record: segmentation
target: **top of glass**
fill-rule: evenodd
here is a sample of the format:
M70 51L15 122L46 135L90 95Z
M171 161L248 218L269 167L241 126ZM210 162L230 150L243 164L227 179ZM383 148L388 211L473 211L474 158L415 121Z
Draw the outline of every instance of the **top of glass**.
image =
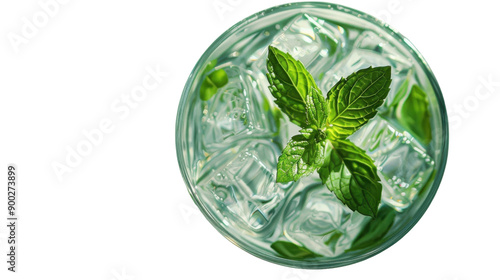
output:
M415 225L425 212L433 198L441 181L445 169L448 147L448 123L445 105L439 86L430 68L422 56L406 38L383 22L365 13L344 6L322 2L299 2L276 6L254 14L242 20L227 30L212 43L199 60L192 71L186 84L180 101L176 123L176 144L179 166L189 192L195 202L210 223L230 241L247 252L262 259L275 263L287 266L301 268L312 268L316 269L337 267L351 264L361 261L377 254L388 248L400 239ZM334 14L342 13L364 21L368 24L372 24L378 27L395 39L412 55L415 61L424 71L434 91L439 108L441 125L441 146L434 149L440 150L439 158L436 159L436 175L427 195L412 219L397 232L388 237L386 242L374 249L357 255L340 256L330 259L314 260L314 262L303 260L291 260L264 253L252 247L240 242L216 221L214 217L209 215L205 205L199 200L194 190L194 186L189 177L183 151L185 142L183 136L185 129L183 122L183 110L187 107L188 97L193 85L194 80L219 46L234 35L242 30L247 26L266 18L276 16L285 11L300 13L317 12L321 11L323 17L330 11Z

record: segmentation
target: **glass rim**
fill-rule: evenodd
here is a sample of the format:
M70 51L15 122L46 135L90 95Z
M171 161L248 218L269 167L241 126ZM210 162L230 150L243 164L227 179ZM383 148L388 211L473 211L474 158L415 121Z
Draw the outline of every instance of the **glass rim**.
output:
M368 14L346 6L325 2L296 2L274 6L251 15L233 25L223 33L210 45L197 62L190 74L182 92L176 117L175 134L177 159L182 176L191 197L199 209L214 228L233 244L250 254L266 261L281 265L295 268L316 269L324 269L345 266L359 262L374 256L391 247L409 232L420 219L428 208L435 195L443 177L448 155L449 130L447 113L443 96L437 81L428 64L420 53L410 41L400 33L382 21ZM315 8L334 11L351 15L362 19L377 26L399 41L402 46L416 58L415 62L420 65L433 88L441 116L442 133L441 131L442 144L439 148L441 152L439 164L436 168L436 174L425 199L417 210L414 216L398 231L389 236L380 246L359 255L342 258L342 255L330 259L320 260L315 259L310 261L286 259L281 257L263 253L258 250L239 241L230 232L220 225L193 191L194 187L189 180L182 149L183 135L184 131L181 130L182 113L186 107L187 98L195 77L214 50L230 36L243 26L254 22L263 17L267 17L279 12L303 8Z

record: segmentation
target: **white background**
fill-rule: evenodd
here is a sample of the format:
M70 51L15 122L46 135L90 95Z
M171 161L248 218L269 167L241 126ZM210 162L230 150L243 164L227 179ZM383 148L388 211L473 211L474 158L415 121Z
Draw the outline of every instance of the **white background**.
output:
M442 280L499 279L500 219L498 214L500 198L498 138L499 134L500 82L498 29L500 22L495 1L367 0L336 1L341 4L373 14L388 22L411 40L427 60L440 83L450 116L450 147L447 169L438 193L425 215L409 234L383 253L363 262L343 268L316 271L291 269L272 264L249 255L226 240L205 220L189 196L177 166L174 137L175 119L181 92L191 70L203 52L221 33L240 20L263 9L287 2L276 0L118 1L70 0L58 7L44 23L42 4L49 0L0 2L0 159L0 279L102 279L111 280L192 279L299 279L437 279ZM14 162L19 168L19 227L18 274L6 272L6 166ZM113 127L92 150L59 179L53 168L54 162L65 163L68 149L75 149L85 138L83 132L98 129L100 122L107 119ZM116 112L111 106L125 106L122 102L149 75L147 67L169 73L168 77L159 77L159 81L128 114ZM21 31L38 16L38 27L25 37Z

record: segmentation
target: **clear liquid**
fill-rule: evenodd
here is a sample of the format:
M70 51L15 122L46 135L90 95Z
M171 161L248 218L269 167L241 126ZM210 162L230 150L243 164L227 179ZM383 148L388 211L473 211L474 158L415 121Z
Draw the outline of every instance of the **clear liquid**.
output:
M335 257L350 249L352 244L363 228L371 219L347 208L322 184L316 174L294 183L276 184L276 171L277 159L290 137L296 134L299 128L287 120L276 107L267 88L266 67L267 47L271 44L300 60L311 73L325 94L341 78L361 68L391 65L393 80L388 98L376 117L349 138L374 159L383 185L382 204L392 208L400 215L419 198L419 193L432 179L434 168L432 144L422 144L401 124L401 120L391 108L396 92L402 90L407 95L412 84L423 85L422 74L412 59L402 53L393 45L383 39L374 31L335 23L302 13L274 23L238 40L233 47L219 56L216 69L225 69L230 81L208 101L202 101L198 98L192 106L192 119L198 142L192 151L193 169L197 194L215 219L232 234L247 243L275 254L269 245L278 240L285 240L306 248L321 256Z

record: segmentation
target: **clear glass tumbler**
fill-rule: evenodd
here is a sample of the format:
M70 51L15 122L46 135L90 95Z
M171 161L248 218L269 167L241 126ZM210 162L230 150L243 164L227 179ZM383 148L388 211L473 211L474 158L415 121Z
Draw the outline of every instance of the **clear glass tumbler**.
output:
M437 81L423 57L407 39L390 27L370 15L343 6L325 3L305 2L274 7L248 17L224 32L202 55L187 81L179 104L176 127L176 144L179 166L191 197L210 223L230 241L247 252L267 261L287 266L303 268L330 268L352 264L373 256L386 249L403 237L423 215L436 193L445 169L448 146L448 125L445 105ZM350 210L322 185L317 176L311 176L292 183L276 184L276 160L290 137L299 129L287 119L274 104L265 75L267 51L269 44L288 52L307 67L323 92L327 92L339 79L362 68L388 65L392 67L392 81L390 93L376 117L349 138L373 158L383 185L382 201L377 219L372 219Z

